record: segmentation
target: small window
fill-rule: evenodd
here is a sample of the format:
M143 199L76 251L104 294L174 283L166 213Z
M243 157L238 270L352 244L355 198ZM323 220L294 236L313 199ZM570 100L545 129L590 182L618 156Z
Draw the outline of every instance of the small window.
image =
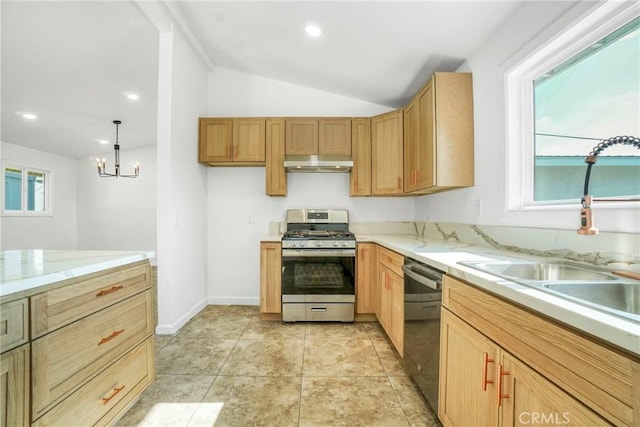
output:
M581 196L586 166L584 160L589 153L601 140L616 136L640 136L640 18L636 18L597 41L565 61L534 79L533 83L534 115L534 203L544 203L562 201L573 201ZM619 145L610 147L601 154L591 176L590 193L594 196L640 196L640 151L633 147Z
M43 214L50 213L50 190L51 172L29 167L23 167L12 165L6 165L3 167L4 193L4 207L3 211L5 215L20 215Z

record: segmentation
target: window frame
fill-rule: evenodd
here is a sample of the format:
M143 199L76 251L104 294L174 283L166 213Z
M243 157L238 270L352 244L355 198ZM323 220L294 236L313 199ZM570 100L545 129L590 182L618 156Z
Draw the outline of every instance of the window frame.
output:
M16 216L28 217L49 216L53 216L53 196L52 192L53 188L53 171L49 169L12 162L4 161L1 163L2 173L0 195L2 202L2 206L1 211L3 216L11 217ZM44 211L29 211L27 208L26 197L28 182L27 176L29 172L40 173L44 175L45 179L44 185L45 189L44 204ZM7 210L5 204L5 185L6 176L5 172L7 168L21 170L22 175L21 184L22 182L21 195L21 210Z
M506 175L505 198L507 211L563 210L579 206L581 194L576 194L575 200L534 201L535 136L534 91L534 80L546 72L556 67L622 26L639 16L637 3L609 1L595 4L586 10L580 10L569 13L567 18L548 31L540 35L516 54L502 67L505 89L506 147ZM601 206L606 209L622 209L637 205L637 202L621 202Z

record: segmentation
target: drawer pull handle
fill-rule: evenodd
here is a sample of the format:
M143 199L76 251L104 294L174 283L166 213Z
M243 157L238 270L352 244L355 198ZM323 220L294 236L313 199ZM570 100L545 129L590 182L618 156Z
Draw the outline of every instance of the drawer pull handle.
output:
M110 289L102 290L96 294L96 297L98 297L106 295L119 290L124 288L122 287L124 286L120 285L118 286L112 286Z
M489 353L485 352L483 354L483 363L482 384L482 390L485 391L487 390L487 384L493 384L494 382L493 380L489 380L488 377L487 373L488 363L494 363L494 359L489 359L488 354Z
M503 371L503 366L502 364L498 364L498 374L497 379L498 383L497 402L497 406L501 406L501 403L502 399L509 398L509 394L503 394L502 389L503 385L503 381L502 377L510 375L511 374L507 371Z
M108 342L124 332L124 329L122 329L118 331L114 331L110 336L100 339L102 340L97 344L99 345L104 344Z
M114 388L114 390L111 396L104 398L103 396L102 400L105 405L112 399L121 391L125 388L125 385L122 386L118 388Z

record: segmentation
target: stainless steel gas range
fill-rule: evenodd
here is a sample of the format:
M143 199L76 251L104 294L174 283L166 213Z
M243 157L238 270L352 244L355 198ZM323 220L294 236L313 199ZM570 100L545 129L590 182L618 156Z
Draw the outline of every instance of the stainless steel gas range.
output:
M355 273L356 243L354 234L349 231L348 210L288 210L286 217L286 230L282 239L282 313L284 322L309 321L331 321L350 322L354 321L355 293Z

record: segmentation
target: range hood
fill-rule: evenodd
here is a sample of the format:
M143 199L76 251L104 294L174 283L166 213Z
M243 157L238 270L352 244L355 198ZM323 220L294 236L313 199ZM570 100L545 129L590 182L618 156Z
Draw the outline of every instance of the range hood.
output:
M308 173L313 172L317 173L336 172L349 172L353 166L353 162L350 156L322 155L291 155L285 157L284 164L285 169L287 172L298 173Z

